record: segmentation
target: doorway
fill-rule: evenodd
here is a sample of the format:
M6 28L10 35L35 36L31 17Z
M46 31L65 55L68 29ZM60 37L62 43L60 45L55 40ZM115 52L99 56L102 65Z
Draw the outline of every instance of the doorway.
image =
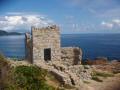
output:
M44 60L46 61L50 61L51 59L51 48L47 48L45 49L44 50Z

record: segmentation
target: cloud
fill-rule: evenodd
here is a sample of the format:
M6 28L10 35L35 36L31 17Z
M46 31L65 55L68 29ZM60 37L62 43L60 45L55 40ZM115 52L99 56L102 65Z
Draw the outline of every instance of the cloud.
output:
M115 19L113 20L111 21L119 26L120 26L120 19Z
M103 21L101 24L103 27L111 29L112 27L113 29L113 23L111 23Z
M0 16L0 29L3 30L10 31L17 30L21 30L19 29L24 30L30 30L31 26L42 27L47 26L51 24L54 24L54 22L46 17L41 15L35 15L31 14L33 15L22 14L16 13L17 14L13 15Z
M116 29L120 29L120 19L114 19L108 22L103 21L101 24L102 27L103 25L103 28L108 29L114 29L112 30Z

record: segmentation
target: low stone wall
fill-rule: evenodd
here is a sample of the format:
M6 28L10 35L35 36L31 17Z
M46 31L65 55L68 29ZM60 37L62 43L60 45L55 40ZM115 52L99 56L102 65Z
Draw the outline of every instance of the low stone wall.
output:
M68 66L71 65L77 65L81 64L82 56L82 52L81 48L77 47L65 47L61 48L61 60L63 64Z

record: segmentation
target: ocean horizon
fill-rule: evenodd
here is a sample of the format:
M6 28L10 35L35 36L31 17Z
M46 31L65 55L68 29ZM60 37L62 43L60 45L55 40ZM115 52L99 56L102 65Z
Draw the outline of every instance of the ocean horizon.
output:
M93 33L91 34L61 34L61 47L80 47L82 49L83 53L83 59L87 59L87 58L91 59L95 59L97 57L106 57L111 60L120 60L120 34L102 34L104 33L100 34ZM10 57L14 58L12 57L21 58L25 58L25 36L23 35L14 35L10 36L0 36L0 52L4 54L6 57Z

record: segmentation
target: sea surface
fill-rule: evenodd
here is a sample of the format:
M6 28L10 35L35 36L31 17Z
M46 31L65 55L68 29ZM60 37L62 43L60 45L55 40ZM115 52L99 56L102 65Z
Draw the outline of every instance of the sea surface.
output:
M88 58L93 59L97 57L107 57L112 60L112 59L116 59L120 60L120 34L63 34L65 35L61 35L61 46L64 47L72 46L73 47L77 47L75 46L82 48L83 52L83 59L84 59ZM4 54L5 56L15 58L24 58L25 56L25 36L23 35L20 35L16 36L0 36L0 52Z
M0 36L0 54L1 52L4 56L12 58L17 58L24 59L25 57L25 36L23 35L11 35L9 36Z
M74 46L72 47L76 46L81 47L83 51L83 59L89 58L90 59L95 59L97 57L106 57L111 60L115 59L120 60L120 34L75 34L77 35L73 34L68 34L70 35L62 35L62 45L63 47L70 46Z

